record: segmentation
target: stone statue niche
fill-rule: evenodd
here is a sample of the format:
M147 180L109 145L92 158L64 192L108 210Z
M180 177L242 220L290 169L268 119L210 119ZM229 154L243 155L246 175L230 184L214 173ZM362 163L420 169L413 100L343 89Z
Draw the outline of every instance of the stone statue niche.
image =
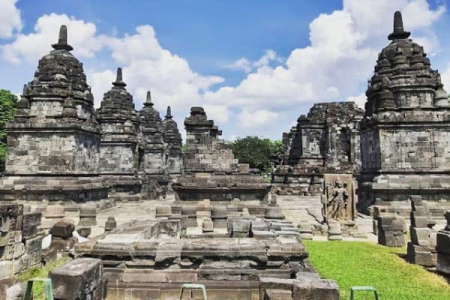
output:
M328 223L330 221L338 221L344 225L353 225L354 223L356 207L356 184L352 175L340 174L324 174L324 185L325 183L324 193L322 197L323 209L324 222Z

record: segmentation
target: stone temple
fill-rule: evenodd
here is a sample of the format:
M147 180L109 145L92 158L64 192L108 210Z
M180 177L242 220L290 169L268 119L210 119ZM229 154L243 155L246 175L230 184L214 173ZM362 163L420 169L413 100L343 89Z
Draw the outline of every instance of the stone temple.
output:
M107 199L108 187L100 175L100 165L101 127L96 119L92 93L87 83L82 64L71 54L72 47L67 43L67 28L63 26L57 43L51 46L55 49L41 59L33 80L24 87L23 94L18 104L17 117L7 125L8 149L5 171L5 175L0 184L0 200L44 200L83 201Z
M397 12L394 19L394 31L387 37L391 42L380 53L366 93L367 97L364 117L361 123L361 157L362 163L359 190L359 202L362 210L373 204L388 204L400 210L405 209L409 212L409 206L406 202L410 195L420 195L425 200L444 202L450 200L450 106L439 73L431 68L429 59L421 46L409 39L410 33L404 30L401 14ZM443 215L444 211L440 210L439 214Z
M361 161L359 123L363 116L364 111L351 102L334 103L323 103L315 104L310 110L307 116L301 115L297 121L297 126L293 127L290 132L283 134L284 151L281 164L273 173L272 183L277 194L313 195L321 195L324 191L324 174L344 174L355 175L359 174Z
M164 123L153 106L150 91L142 111L136 111L131 94L127 92L121 69L117 69L117 77L109 91L105 93L99 109L95 112L93 97L81 64L71 53L73 48L67 43L67 28L62 25L58 42L52 46L54 50L40 60L33 80L24 87L23 94L17 106L17 117L7 125L8 145L8 153L5 173L0 182L0 200L62 201L70 203L80 203L105 199L131 201L157 198L164 189L159 185L167 185L170 178L180 176L182 169L181 147L182 140L177 128L177 123L173 121L169 110Z

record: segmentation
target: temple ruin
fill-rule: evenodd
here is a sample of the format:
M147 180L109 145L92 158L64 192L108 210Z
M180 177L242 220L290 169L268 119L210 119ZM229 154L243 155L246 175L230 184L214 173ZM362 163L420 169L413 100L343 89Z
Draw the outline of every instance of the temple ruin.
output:
M230 144L220 138L222 132L202 107L192 107L184 123L186 134L185 146L169 105L164 120L154 106L150 90L140 112L136 109L120 67L110 90L105 93L97 111L81 63L72 55L65 26L61 27L58 41L51 52L40 60L33 80L26 85L17 107L17 116L7 125L8 151L5 174L0 179L0 279L9 278L29 269L60 257L70 258L68 263L51 271L55 300L88 299L177 299L183 283L205 284L209 299L255 299L266 300L339 299L339 287L334 280L322 279L311 264L303 241L315 239L338 241L349 238L375 242L388 247L408 246L406 260L450 275L450 211L444 212L450 205L450 105L438 72L433 70L423 48L409 39L410 32L404 32L401 13L395 12L394 31L388 37L391 43L381 51L368 87L365 111L352 102L315 103L307 115L300 116L295 127L283 135L284 152L280 164L273 169L271 183L267 183L261 174L235 158ZM447 226L439 231L432 228L444 218ZM373 216L358 215L357 208ZM408 228L411 241L406 241ZM198 298L195 291L191 298Z
M296 195L319 195L324 193L324 174L339 174L358 175L360 167L360 144L359 123L363 116L363 111L353 102L323 103L315 104L310 110L307 116L301 115L297 121L297 126L293 127L290 132L283 134L284 153L282 159L282 164L276 168L272 175L272 183L277 194Z
M181 201L200 201L204 199L208 199L212 201L220 201L229 202L235 199L242 201L254 201L262 203L267 197L270 190L270 186L264 182L262 176L250 173L248 165L239 167L238 160L234 158L231 146L218 137L223 133L214 124L214 120L208 120L204 109L200 107L192 107L190 116L185 119L186 135L186 148L184 156L185 164L185 175L179 178L178 182L172 186L174 190Z

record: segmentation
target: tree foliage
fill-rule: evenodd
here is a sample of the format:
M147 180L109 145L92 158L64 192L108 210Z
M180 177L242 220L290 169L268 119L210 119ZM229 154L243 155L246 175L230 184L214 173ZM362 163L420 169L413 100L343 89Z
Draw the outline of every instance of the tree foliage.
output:
M5 159L6 151L6 134L5 129L6 123L10 120L14 118L16 109L15 108L17 101L17 96L13 94L7 90L0 89L0 172L2 172L4 168Z
M254 136L246 136L248 137L238 139L232 143L233 150L234 156L238 159L240 163L248 163L251 168L257 168L263 172L267 172L270 168L272 164L276 164L281 156L283 149L283 145L281 141L273 141L269 139L262 139L258 137Z

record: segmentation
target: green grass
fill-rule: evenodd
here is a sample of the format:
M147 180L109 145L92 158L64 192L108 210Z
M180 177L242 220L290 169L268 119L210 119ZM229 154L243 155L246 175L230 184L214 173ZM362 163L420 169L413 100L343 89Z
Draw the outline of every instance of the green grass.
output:
M62 258L57 260L50 262L45 266L41 267L37 267L30 269L23 273L17 276L18 280L24 283L31 279L36 278L47 278L50 271L62 265L70 260L69 258ZM33 284L33 300L46 300L44 293L44 287L43 283L38 282Z
M400 248L389 248L366 242L333 242L305 241L306 248L310 255L310 261L319 274L324 278L337 280L340 290L341 299L350 299L350 286L372 286L376 288L381 300L423 300L450 300L450 286L444 278L432 273L417 265L409 264L403 259L406 253L406 247ZM374 299L366 295L366 299ZM360 296L355 299L365 299Z

